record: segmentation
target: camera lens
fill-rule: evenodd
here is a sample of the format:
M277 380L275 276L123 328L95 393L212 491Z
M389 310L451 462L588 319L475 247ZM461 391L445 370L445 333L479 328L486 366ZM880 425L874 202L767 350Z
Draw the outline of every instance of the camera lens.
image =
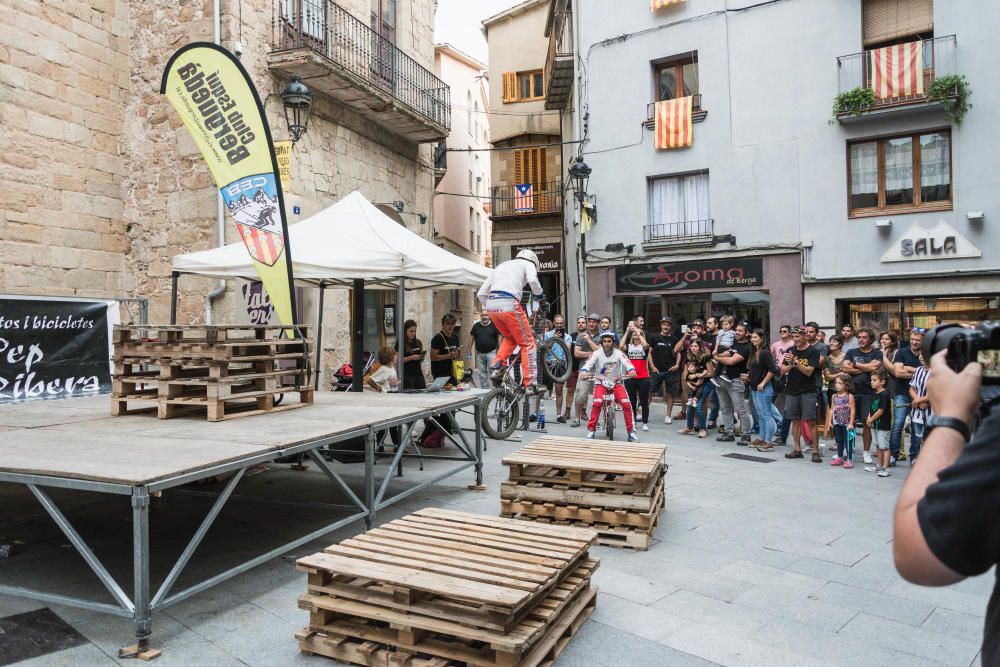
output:
M956 335L963 334L969 330L957 323L940 324L934 327L925 334L921 347L925 360L929 363L931 356L940 351L947 348Z

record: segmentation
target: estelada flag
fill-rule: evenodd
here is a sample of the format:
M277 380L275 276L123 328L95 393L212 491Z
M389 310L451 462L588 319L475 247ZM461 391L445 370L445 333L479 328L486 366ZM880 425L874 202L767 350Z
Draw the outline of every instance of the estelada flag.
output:
M650 8L652 12L672 4L677 4L685 0L650 0Z
M686 97L656 102L654 109L654 132L656 149L667 149L691 146L693 141L692 126L692 95Z
M272 138L260 99L245 69L230 52L213 43L193 43L179 49L170 59L163 73L160 92L165 95L178 113L204 157L282 324L296 324L292 269L282 190ZM295 332L290 328L285 335L294 338Z
M924 93L922 41L916 41L872 50L870 54L871 67L870 78L871 85L877 99L883 99L904 96L920 95Z

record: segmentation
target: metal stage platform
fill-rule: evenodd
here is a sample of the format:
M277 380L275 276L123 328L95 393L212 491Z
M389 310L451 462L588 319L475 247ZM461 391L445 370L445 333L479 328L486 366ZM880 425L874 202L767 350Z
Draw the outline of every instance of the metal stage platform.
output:
M86 609L133 619L139 650L146 648L152 628L152 613L188 598L256 566L362 518L371 527L379 510L464 469L474 468L476 486L482 485L482 454L481 403L486 391L474 391L428 394L317 393L316 404L299 409L211 423L204 416L163 420L145 414L111 417L108 396L13 404L0 407L0 482L25 485L53 519L113 598L113 604L30 589L28 582L0 586L0 593ZM350 502L343 518L175 593L173 587L247 470L264 463L296 456L306 458L320 468L328 479ZM44 489L52 487L126 496L131 504L133 592L128 595ZM159 492L190 483L230 474L217 498L166 577L154 587L150 574L150 498ZM319 450L360 437L363 441L364 489L354 489L341 477L342 465L328 461ZM388 487L403 458L419 457L424 459L460 462L387 498ZM413 427L425 419L450 422L452 434L446 437L459 451L453 456L416 452L412 443ZM376 478L376 446L383 432L399 426L403 445L381 459L390 459L380 483ZM457 412L471 407L475 423L471 444L457 422Z

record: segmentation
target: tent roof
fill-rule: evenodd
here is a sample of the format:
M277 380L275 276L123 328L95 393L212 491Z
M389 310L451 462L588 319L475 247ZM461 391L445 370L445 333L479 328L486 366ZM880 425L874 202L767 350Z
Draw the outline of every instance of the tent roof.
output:
M358 192L354 191L335 204L316 214L289 227L290 242L294 276L297 281L320 282L350 286L355 279L364 279L368 288L396 288L399 277L405 277L407 290L437 287L478 286L491 274L491 269L459 257L422 238L386 216ZM174 272L212 277L256 280L258 276L252 260L241 241L217 248L174 256L172 265Z

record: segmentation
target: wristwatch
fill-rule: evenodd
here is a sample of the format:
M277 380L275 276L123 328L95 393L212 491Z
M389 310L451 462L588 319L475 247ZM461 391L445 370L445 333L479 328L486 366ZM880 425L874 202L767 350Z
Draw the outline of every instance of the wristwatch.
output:
M965 442L968 442L971 436L969 425L960 419L953 417L932 415L928 419L925 426L924 439L935 428L940 427L953 429L959 432L962 436Z

